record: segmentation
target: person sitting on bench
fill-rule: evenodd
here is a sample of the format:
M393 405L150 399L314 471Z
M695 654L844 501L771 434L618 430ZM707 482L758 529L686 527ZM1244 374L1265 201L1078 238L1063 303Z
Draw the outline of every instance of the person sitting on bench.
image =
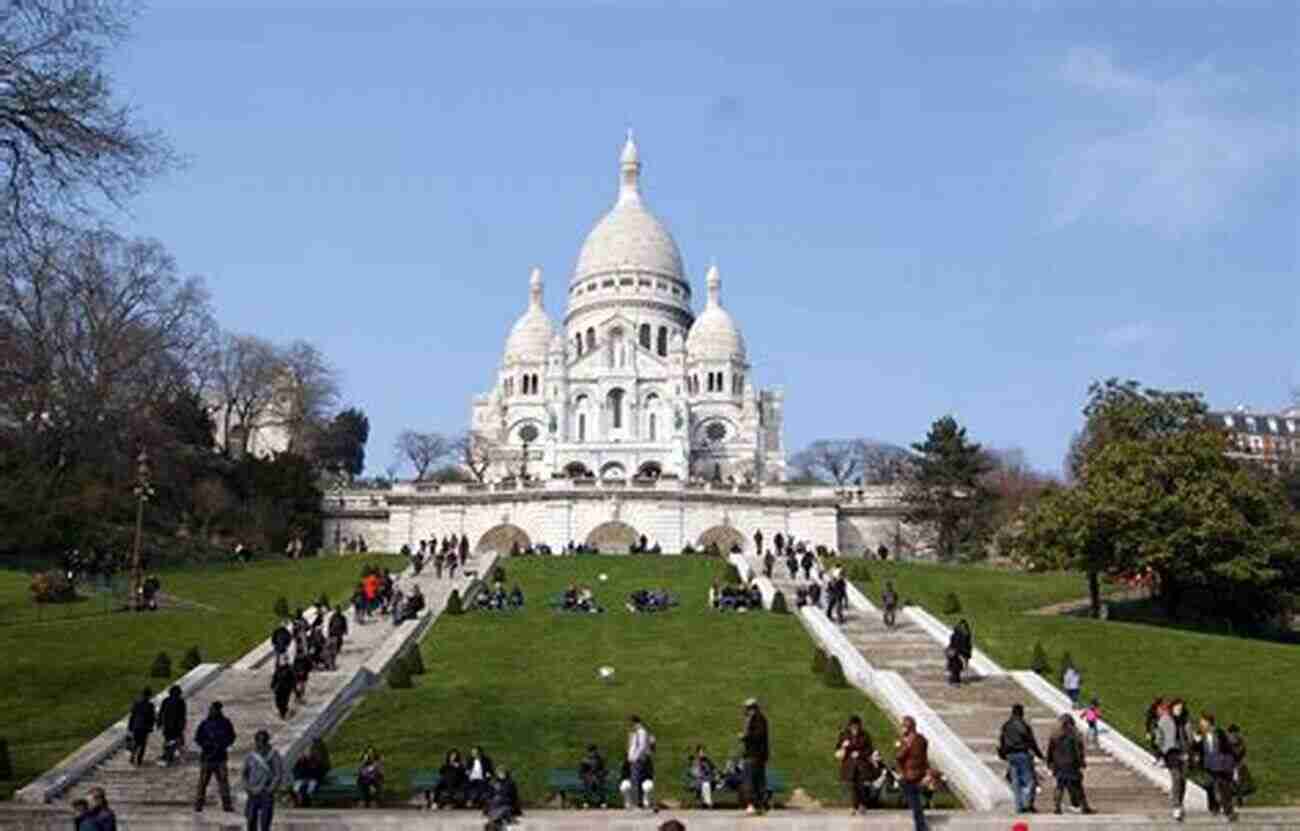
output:
M580 611L587 612L593 612L601 610L596 605L594 599L594 594L589 586L584 585L580 588L578 596L577 607Z
M500 611L505 609L507 604L507 594L502 583L497 581L491 597L491 605L493 609Z
M292 769L292 796L296 807L308 807L314 794L330 770L328 755L324 745L319 738L312 742L308 751L298 758Z
M407 598L404 609L401 611L400 619L403 620L416 618L426 607L426 600L419 586L417 585L413 587L411 595Z
M687 773L688 783L705 808L713 808L712 794L714 790L720 783L717 769L714 763L707 755L703 745L698 745L694 753L688 758Z
M578 768L579 776L583 786L582 797L584 804L588 807L598 805L602 808L607 807L607 782L608 772L606 764L596 745L592 744L587 747L586 754L579 764Z
M466 805L469 782L468 776L459 751L454 748L447 752L444 763L439 770L439 781L432 795L432 807L440 809L446 807L462 808ZM426 792L426 803L430 797Z
M517 583L512 589L508 599L508 604L511 609L522 609L525 604L524 594Z
M511 777L507 767L503 766L489 785L489 792L484 810L488 820L485 828L495 831L502 831L508 824L513 824L522 813L517 786Z
M466 766L467 780L466 798L468 803L474 807L483 807L491 793L491 786L493 775L495 771L491 758L485 754L481 746L476 746L471 748L469 761Z
M357 775L357 784L359 793L363 806L367 808L379 802L381 797L384 778L384 771L382 757L373 745L368 747L363 756Z

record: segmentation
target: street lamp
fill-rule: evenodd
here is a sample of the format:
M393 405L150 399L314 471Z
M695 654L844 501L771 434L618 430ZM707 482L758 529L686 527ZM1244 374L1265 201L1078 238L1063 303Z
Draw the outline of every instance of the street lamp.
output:
M339 476L335 481L333 490L338 501L340 514L335 521L334 545L336 554L342 552L341 534L342 514L345 507L344 488L343 476Z
M137 516L132 569L131 592L131 600L138 608L143 586L143 573L141 557L143 513L145 504L153 494L147 451L142 447L137 457L136 482L133 491L137 499Z

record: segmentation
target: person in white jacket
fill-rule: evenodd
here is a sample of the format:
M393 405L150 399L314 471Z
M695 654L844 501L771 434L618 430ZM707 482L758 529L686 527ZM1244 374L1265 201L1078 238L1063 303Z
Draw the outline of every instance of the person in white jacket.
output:
M649 809L655 806L651 755L653 751L654 740L638 715L632 715L629 720L630 726L628 741L626 775L620 783L620 791L623 795L625 808L630 809L640 805L644 808Z

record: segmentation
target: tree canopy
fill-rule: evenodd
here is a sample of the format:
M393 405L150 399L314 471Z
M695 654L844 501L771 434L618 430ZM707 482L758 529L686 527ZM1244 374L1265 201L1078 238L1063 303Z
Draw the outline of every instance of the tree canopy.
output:
M912 445L914 453L910 475L903 497L906 522L931 529L937 553L941 559L953 559L959 556L978 558L983 556L983 547L990 533L991 494L982 477L994 467L980 445L970 441L964 428L952 416L944 416L933 423L924 441Z

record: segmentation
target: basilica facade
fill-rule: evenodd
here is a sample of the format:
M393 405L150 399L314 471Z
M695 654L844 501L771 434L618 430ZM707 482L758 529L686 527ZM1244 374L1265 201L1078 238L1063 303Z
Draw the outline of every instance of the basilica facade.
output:
M650 210L642 193L640 153L630 133L619 158L617 199L584 240L567 287L565 315L557 322L545 311L542 272L535 268L529 278L527 307L510 330L492 388L472 400L471 429L491 455L488 478L595 478L606 480L661 477L776 483L785 480L782 391L756 387L740 327L723 306L721 273L716 265L707 270L702 310L694 312L695 293L676 242L663 223Z

